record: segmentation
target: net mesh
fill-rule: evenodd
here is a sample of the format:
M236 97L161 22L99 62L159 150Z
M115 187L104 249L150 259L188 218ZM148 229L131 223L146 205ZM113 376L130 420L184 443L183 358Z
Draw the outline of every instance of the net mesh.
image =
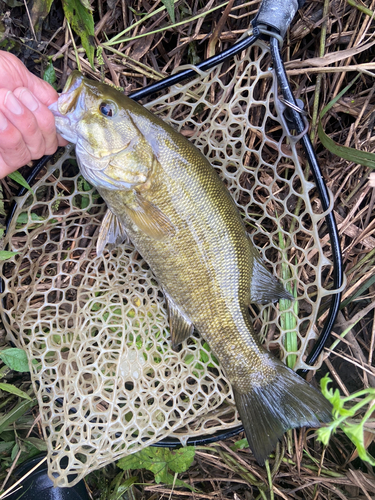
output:
M208 345L196 334L182 345L179 353L171 348L164 297L148 266L129 242L97 257L95 248L100 224L106 208L98 194L79 174L72 147L67 147L62 155L49 164L46 172L33 187L33 191L20 199L6 238L10 250L17 252L13 259L0 263L4 284L2 317L11 341L27 351L34 388L37 395L48 449L49 473L56 486L71 486L91 471L169 436L178 437L184 444L188 438L232 428L240 423L229 384ZM327 292L330 248L327 242L321 244L318 231L324 216L302 169L300 153L294 141L288 139L275 90L270 55L265 44L258 42L226 66L220 66L184 85L171 88L168 93L146 105L196 144L219 172L244 216L253 240L269 268L298 293L295 303L251 308L255 328L269 349L286 361L288 328L296 334L295 368L310 368L303 362L308 343L316 337L315 325L319 306Z

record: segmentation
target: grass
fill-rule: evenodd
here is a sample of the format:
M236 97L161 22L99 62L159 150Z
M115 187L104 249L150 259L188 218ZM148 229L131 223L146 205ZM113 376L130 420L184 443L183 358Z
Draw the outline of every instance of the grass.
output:
M370 41L373 30L375 1L363 2L349 0L340 2L308 2L293 21L282 53L296 94L303 100L312 123L312 137L326 183L335 195L334 211L339 222L347 283L341 311L343 321L335 329L334 338L325 351L325 360L319 378L329 372L334 386L350 405L354 394L372 395L374 371L373 354L375 339L375 286L373 275L375 260L374 188L368 187L367 178L371 169L338 157L323 147L316 132L321 111L360 73L360 77L320 120L325 133L336 143L368 153L374 152L374 65L371 50L357 50L361 43ZM353 443L342 429L338 428L326 448L316 440L315 430L291 431L280 444L266 468L259 467L239 436L208 446L196 448L194 461L187 471L179 473L178 478L189 484L194 491L156 483L153 472L141 468L129 473L113 465L91 474L87 479L93 499L117 499L126 494L135 498L213 498L248 499L253 498L320 499L371 498L375 493L374 473L359 456ZM2 50L10 49L22 58L32 71L41 76L52 59L60 90L70 69L80 65L87 75L100 80L101 75L129 93L167 74L182 64L188 64L205 59L212 31L225 10L226 3L215 0L207 5L200 2L175 2L176 22L172 25L162 2L117 2L112 9L102 0L92 2L96 41L104 56L91 67L77 36L72 35L67 22L60 31L52 14L36 35L43 43L35 42L22 5L7 8L8 13L1 17L7 36L0 41ZM30 401L0 388L0 479L5 489L16 464L41 451L44 445L38 410L27 372L16 372L3 363L0 368L1 384L10 384L31 397ZM233 6L218 36L217 51L227 48L246 31L259 5L257 0ZM286 351L295 352L297 343L295 315L303 314L298 301L291 303L280 303ZM363 406L357 398L352 404L356 410L351 423L367 422L362 445L364 452L374 455L374 422L370 397L370 406ZM18 189L16 179L2 180L3 196L3 220ZM281 272L283 280L291 280L291 266L283 264ZM325 283L330 281L330 271L327 267L322 278ZM322 223L320 231L325 246L326 229ZM2 328L2 348L9 348ZM294 366L295 358L293 354L287 357L289 366ZM310 197L319 209L319 201L311 190ZM324 313L315 327L320 330L324 320ZM289 254L283 262L295 262ZM26 176L29 166L20 170ZM283 251L283 241L280 236L279 247ZM56 2L54 13L61 13Z
M284 262L287 261L287 255L284 255L282 264L281 265L281 278L283 283L289 282L285 286L288 292L290 292L294 298L294 303L286 299L281 299L279 302L279 307L280 311L286 311L281 314L281 333L284 338L284 346L287 352L298 352L298 343L297 322L299 305L297 300L297 285L295 281L292 289L290 282L292 275L289 265ZM289 354L286 359L286 365L293 369L297 360L297 356L294 354ZM285 243L282 235L279 231L279 247L282 254L285 253Z

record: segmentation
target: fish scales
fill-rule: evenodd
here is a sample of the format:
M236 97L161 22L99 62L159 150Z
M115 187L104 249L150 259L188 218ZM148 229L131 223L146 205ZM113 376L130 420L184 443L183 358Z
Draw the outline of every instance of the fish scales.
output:
M124 209L123 195L119 192L99 188L100 193L126 227L128 235L148 263L166 291L191 320L225 366L236 366L249 375L258 373L261 362L257 357L264 358L268 356L260 346L255 334L249 335L253 330L248 311L250 300L251 269L253 264L253 252L237 208L225 187L203 155L192 155L195 151L188 142L180 140L181 135L169 130L167 136L162 128L158 131L159 161L154 172L152 185L142 196L157 205L170 220L177 229L176 234L159 241L140 231ZM249 376L238 382L243 393L248 389ZM231 383L236 383L236 375L226 371ZM184 156L183 168L178 168L181 161L181 151ZM195 223L199 212L199 225ZM252 363L247 362L251 355ZM215 335L220 330L221 336ZM193 289L190 282L196 285Z
M187 338L195 327L208 342L229 379L250 446L258 462L262 464L287 429L303 426L318 426L320 421L330 421L331 406L320 393L263 348L254 332L248 308L250 302L264 303L291 297L265 267L247 235L241 216L227 189L205 157L184 137L144 108L108 86L90 80L73 71L57 103L49 107L55 115L57 129L63 137L76 144L76 153L83 177L97 188L109 208L103 220L96 251L101 254L105 244L118 245L127 235L150 266L164 291L168 306L172 342L175 346Z

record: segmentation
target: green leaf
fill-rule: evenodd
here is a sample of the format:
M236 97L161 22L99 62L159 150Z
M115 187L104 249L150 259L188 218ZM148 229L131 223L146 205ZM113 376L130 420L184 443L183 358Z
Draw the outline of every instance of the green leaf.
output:
M11 453L11 459L12 463L14 461L19 450L19 446L18 443L14 443L16 444L14 445Z
M280 319L281 329L284 340L284 345L287 352L294 352L298 351L297 319L299 311L298 300L293 301L293 308L294 314L288 310L292 304L290 300L286 299L281 299L279 302L280 311L286 311L281 314ZM282 269L282 280L289 280L292 275L289 265L284 262L281 267ZM293 369L297 360L297 355L291 354L286 357L286 363L288 367ZM278 237L280 250L285 253L285 248L286 246L283 233L279 230ZM297 298L297 284L295 281L293 289L291 284L287 282L286 290L292 294L295 299ZM288 259L287 255L285 255L286 262Z
M11 348L0 351L0 359L11 369L20 372L29 372L29 368L28 361L26 353L23 349L15 348Z
M317 437L320 442L322 442L323 445L328 445L332 432L332 427L330 426L326 427L322 427L317 430Z
M340 145L331 139L325 132L322 127L321 120L323 117L333 106L348 90L355 82L359 78L360 74L358 74L337 96L324 107L320 114L320 119L318 125L318 135L322 143L326 149L340 157L352 162L366 166L371 168L375 168L375 154Z
M375 169L375 154L373 153L358 150L354 148L350 148L346 146L342 146L337 143L331 139L328 135L326 135L321 124L321 121L319 121L318 126L318 135L323 146L328 150L334 154L346 160L369 167Z
M342 301L340 305L340 309L342 309L346 307L353 301L357 298L362 296L366 290L370 288L375 282L375 275L373 275L361 286L358 289L355 293L343 301Z
M33 191L27 182L21 174L17 171L11 173L6 177L8 177L19 184L23 187L27 189L32 193L33 193Z
M345 433L353 443L356 447L359 457L364 461L369 463L373 466L375 466L375 460L367 451L365 447L364 440L364 435L362 422L356 425L354 424L347 424L341 427Z
M80 0L80 1L84 7L91 11L95 10L91 7L89 0Z
M23 391L14 386L14 385L6 383L0 383L0 390L7 391L5 392L11 393L27 400L32 401L32 398L27 394Z
M328 384L332 382L332 380L327 374L326 376L322 378L320 382L322 394L329 400L333 395L333 390L330 388L328 388Z
M325 427L318 429L317 434L318 440L327 445L332 434L339 426L355 446L359 457L373 466L375 466L375 459L367 452L365 442L364 428L366 421L372 417L373 409L372 411L375 394L375 388L364 389L342 399L337 388L333 393L332 389L328 389L328 383L333 381L326 375L321 381L321 387L323 395L330 400L334 407L333 414L333 421ZM348 422L347 418L354 416L364 405L368 405L368 409L360 422L356 423ZM348 409L344 408L344 404L355 399L357 403L352 407Z
M94 70L94 56L95 52L94 35L94 22L92 12L78 0L63 0L62 2L65 15L73 30L80 36L82 44L86 52L89 62Z
M341 400L340 393L338 389L336 389L333 394L333 395L330 399L331 404L332 404L335 411L340 412L340 411L342 408L343 404Z
M13 447L15 443L14 441L7 441L9 442L4 441L0 441L0 454L2 454L3 453L8 455L10 451Z
M186 471L194 460L195 452L195 447L186 447L172 451L167 448L157 448L149 447L119 460L118 467L124 470L131 470L144 468L154 473L156 483L173 484L190 488L191 487L179 479L175 480L173 475L168 470L178 473Z
M320 114L320 118L322 118L334 105L349 89L356 81L360 76L360 74L358 74L340 93L325 106L322 110Z
M77 186L79 191L88 191L92 190L92 186L81 176L78 178L78 182ZM80 202L81 209L84 209L88 207L90 203L90 197L85 195L81 195L81 204Z
M230 448L234 451L236 451L240 449L242 450L243 449L248 448L249 445L248 444L247 438L243 438L234 443L234 445Z
M25 445L26 444L30 444L31 445L35 448L40 451L46 451L47 449L47 444L44 440L34 437L30 437L24 440Z
M131 494L131 489L132 485L139 481L137 476L133 476L126 478L127 472L122 470L112 481L108 489L102 493L101 499L106 500L120 500L124 498L131 498L135 497Z
M168 450L170 458L168 464L170 468L173 472L179 473L184 472L190 467L194 459L195 455L195 448L191 446L186 447L178 449L173 452Z
M43 79L56 89L56 75L54 67L51 61L50 61L46 69L43 74Z
M31 401L27 400L23 400L18 403L15 407L0 418L0 434L9 426L12 424L27 412L31 408L37 405L37 399L35 398Z
M14 252L2 250L1 252L0 250L0 261L6 260L18 254L18 252Z
M24 5L24 3L18 0L4 0L4 3L10 7L11 8L19 7L20 6Z
M167 11L172 23L175 23L174 3L174 0L162 0L162 2L166 8Z
M29 213L27 212L22 212L17 218L17 222L15 222L19 225L23 225L28 223L29 221ZM34 213L31 213L30 215L31 217L31 221L40 222L38 221L43 221L46 219Z
M39 32L41 30L43 21L46 18L50 11L53 0L35 0L33 3L32 8L30 12L32 25L33 25L35 32Z
M93 189L92 185L86 181L86 180L83 176L79 176L78 180L77 185L79 191L89 191Z

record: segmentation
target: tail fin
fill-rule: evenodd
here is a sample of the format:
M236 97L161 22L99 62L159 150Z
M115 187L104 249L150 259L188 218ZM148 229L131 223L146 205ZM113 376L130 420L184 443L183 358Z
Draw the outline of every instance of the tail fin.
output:
M268 456L275 448L277 443L287 430L303 426L312 427L320 427L319 421L326 422L331 421L331 405L322 394L281 362L277 362L277 374L270 384L259 387L254 387L250 392L242 394L233 387L236 404L239 411L249 445L258 463L263 465Z

